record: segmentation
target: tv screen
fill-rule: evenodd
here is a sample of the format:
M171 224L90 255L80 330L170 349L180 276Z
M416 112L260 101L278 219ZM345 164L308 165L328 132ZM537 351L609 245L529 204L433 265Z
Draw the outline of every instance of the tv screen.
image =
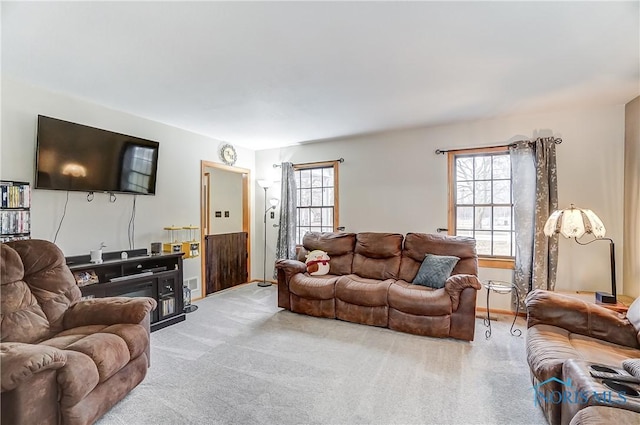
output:
M112 192L142 194L155 194L159 143L152 141L39 115L37 133L35 189L67 190L93 192Z

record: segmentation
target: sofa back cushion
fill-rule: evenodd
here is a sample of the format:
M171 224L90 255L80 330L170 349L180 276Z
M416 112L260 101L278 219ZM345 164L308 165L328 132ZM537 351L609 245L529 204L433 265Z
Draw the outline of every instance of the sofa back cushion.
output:
M399 234L366 232L356 234L355 256L354 254L352 273L362 277L381 280L398 278L402 248L403 235Z
M5 342L35 343L43 339L49 334L49 323L43 311L24 280L24 269L22 261L18 253L6 244L1 244L0 284L0 307L2 312L0 326L0 341Z
M63 315L71 304L80 298L81 293L60 249L54 244L48 241L32 239L33 240L14 241L2 245L2 341L25 342L33 343L63 330Z
M329 265L330 267L329 274L336 275L347 275L352 273L352 266L356 236L355 234L351 233L313 232L308 232L303 238L303 245L302 249L298 250L298 260L304 262L307 254L314 250L321 250L327 252L330 258Z
M451 274L469 274L477 276L477 263L476 244L474 239L466 237L419 233L408 233L404 240L404 245L400 267L399 278L408 282L413 281L424 259L426 254L453 256L460 258Z

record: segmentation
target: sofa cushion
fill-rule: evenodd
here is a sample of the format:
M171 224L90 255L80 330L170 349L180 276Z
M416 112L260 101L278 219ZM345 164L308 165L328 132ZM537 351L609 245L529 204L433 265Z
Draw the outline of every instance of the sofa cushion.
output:
M339 277L336 283L336 298L343 301L354 305L375 307L378 306L387 306L388 289L393 281L392 279L382 280L370 279L353 274Z
M591 425L614 424L627 424L640 423L640 413L625 409L606 406L589 406L580 410L571 420L570 425Z
M0 341L5 342L11 342L34 343L47 337L50 332L48 319L24 279L24 266L19 253L7 244L0 244L1 256L0 271L1 275L0 298L0 310L2 314L0 325Z
M305 262L305 255L314 250L321 250L326 252L332 260L329 263L330 267L329 274L336 275L346 275L352 273L352 266L356 236L354 233L313 232L308 232L303 238L303 249L299 250L298 255L298 260Z
M113 334L97 333L85 337L69 345L66 350L76 351L85 354L90 357L97 366L100 379L102 383L124 367L130 360L130 354L127 346L123 339Z
M443 288L448 277L450 277L452 271L459 260L459 258L454 256L446 256L430 254L427 253L412 283L429 287L436 289Z
M117 336L123 340L127 346L130 358L133 359L141 355L149 345L149 337L144 326L139 324L118 324L109 326L102 331L104 333L109 333Z
M289 285L289 291L294 294L302 298L318 300L324 300L333 299L335 296L335 284L339 276L331 275L311 276L307 274L297 273L290 278Z
M529 328L527 332L527 359L532 372L541 382L555 376L561 379L561 370L564 360L575 359L621 367L624 360L635 357L640 357L640 350L569 332L565 329L548 325L536 325Z
M91 357L83 353L70 350L65 350L67 357L67 364L58 371L57 381L61 389L61 398L60 403L64 406L73 406L83 399L92 391L97 387L100 381L100 377L97 366Z
M95 364L99 378L99 382L103 382L124 367L129 361L141 355L149 344L149 339L145 327L138 324L120 324L111 326L99 325L93 325L74 328L64 331L41 343L67 351L73 351L84 354Z
M444 255L455 256L460 259L452 271L452 275L463 274L478 275L477 265L476 244L474 239L466 237L419 233L407 233L404 239L404 244L399 274L399 279L409 282L414 281L416 275L424 259L426 254Z
M388 279L397 279L399 270L401 257L403 236L400 234L367 232L369 233L358 233L356 237L356 244L352 270L353 274L366 278L383 280Z
M68 307L74 302L80 299L81 293L73 276L66 264L64 254L55 244L44 240L31 239L8 242L7 244L18 253L24 266L24 280L28 285L46 317L49 324L49 335L55 334L63 329L62 319Z
M629 373L634 376L638 378L640 378L640 358L631 358L633 359L628 359L623 361L623 368Z
M400 280L390 284L388 295L388 303L391 308L407 313L419 316L440 316L452 314L452 305L450 295L443 289L439 289L435 290L426 286L416 285Z

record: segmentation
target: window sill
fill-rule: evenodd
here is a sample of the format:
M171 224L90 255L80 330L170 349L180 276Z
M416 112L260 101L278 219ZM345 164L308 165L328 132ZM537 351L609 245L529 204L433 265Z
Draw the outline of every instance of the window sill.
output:
M478 267L488 268L507 269L514 269L515 265L515 259L511 258L502 258L478 257Z

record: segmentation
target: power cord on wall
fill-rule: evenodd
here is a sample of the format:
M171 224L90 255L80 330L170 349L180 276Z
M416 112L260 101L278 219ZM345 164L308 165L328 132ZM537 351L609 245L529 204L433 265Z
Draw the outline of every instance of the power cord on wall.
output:
M137 195L133 195L133 204L131 216L129 223L128 229L129 249L132 250L135 248L135 223L136 207L136 203Z
M69 199L69 191L67 191L66 194L66 200L64 206L63 213L61 218L57 229L55 233L53 243L55 243L60 230L63 223L63 221L66 215L66 212Z

